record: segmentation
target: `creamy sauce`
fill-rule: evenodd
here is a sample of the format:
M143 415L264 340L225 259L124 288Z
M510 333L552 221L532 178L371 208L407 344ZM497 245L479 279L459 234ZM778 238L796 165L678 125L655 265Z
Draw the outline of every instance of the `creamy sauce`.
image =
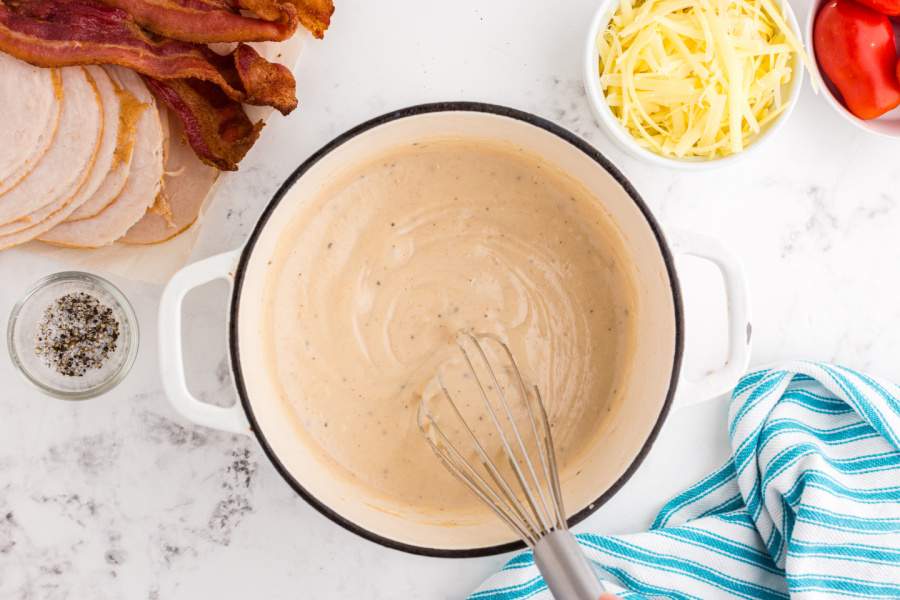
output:
M417 425L418 397L434 375L435 357L445 353L462 329L493 333L507 341L524 372L539 386L546 404L563 473L595 442L597 429L612 404L622 395L634 345L634 292L620 235L598 202L585 189L550 166L511 147L447 139L400 148L348 173L306 204L286 230L271 261L266 297L265 348L274 376L310 448L333 466L334 472L359 484L365 493L428 513L472 510L479 501L446 471L431 451Z

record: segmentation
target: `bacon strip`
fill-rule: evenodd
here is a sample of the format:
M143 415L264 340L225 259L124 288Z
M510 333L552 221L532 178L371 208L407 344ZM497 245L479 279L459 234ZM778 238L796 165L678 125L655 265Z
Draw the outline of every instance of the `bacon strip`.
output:
M237 165L256 140L263 125L261 121L254 124L248 118L241 105L224 94L221 89L207 82L188 79L163 81L144 76L144 80L148 87L181 121L188 142L198 157L204 162L221 170L237 170Z
M289 0L296 6L299 19L301 24L311 32L317 38L323 38L325 32L329 27L331 17L335 10L333 0Z
M91 64L115 64L127 67L154 78L164 80L190 78L206 81L217 86L233 101L272 106L286 115L296 107L295 84L292 74L285 66L266 62L250 47L242 44L230 55L219 55L202 45L156 37L142 30L126 12L91 0L19 0L14 4L9 0L0 0L0 50L37 66L50 67Z
M295 92L295 80L289 69L280 65L270 63L256 52L252 47L242 44L235 49L232 54L235 69L246 92L243 102L255 105L268 105L284 108L283 113L292 111L297 105L297 100Z
M101 0L107 5L124 10L131 15L138 24L160 35L179 40L202 43L263 41L281 41L293 36L298 24L297 9L291 4L277 4L273 2L259 19L243 16L225 4L195 0Z

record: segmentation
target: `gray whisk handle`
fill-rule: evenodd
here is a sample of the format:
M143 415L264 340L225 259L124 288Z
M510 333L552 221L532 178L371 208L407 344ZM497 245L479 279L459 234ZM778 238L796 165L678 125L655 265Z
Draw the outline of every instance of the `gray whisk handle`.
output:
M555 600L598 600L604 591L590 563L586 558L573 535L567 530L557 530L550 533L538 541L533 550L535 562Z

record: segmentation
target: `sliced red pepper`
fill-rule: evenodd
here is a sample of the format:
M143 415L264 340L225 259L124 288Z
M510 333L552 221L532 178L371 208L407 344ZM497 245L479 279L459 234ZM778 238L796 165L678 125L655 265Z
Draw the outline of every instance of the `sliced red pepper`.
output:
M839 91L845 105L853 114L862 119L873 119L900 105L900 83L897 76L897 55L891 23L887 16L850 0L830 0L822 6L816 18L814 32L814 44L816 56L823 72Z

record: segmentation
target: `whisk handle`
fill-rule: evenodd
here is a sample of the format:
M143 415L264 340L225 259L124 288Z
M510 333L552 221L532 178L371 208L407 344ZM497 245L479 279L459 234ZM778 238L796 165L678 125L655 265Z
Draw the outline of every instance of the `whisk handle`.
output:
M541 538L534 547L534 556L535 562L555 600L598 600L604 591L591 565L585 556L573 535L567 530L555 530Z

